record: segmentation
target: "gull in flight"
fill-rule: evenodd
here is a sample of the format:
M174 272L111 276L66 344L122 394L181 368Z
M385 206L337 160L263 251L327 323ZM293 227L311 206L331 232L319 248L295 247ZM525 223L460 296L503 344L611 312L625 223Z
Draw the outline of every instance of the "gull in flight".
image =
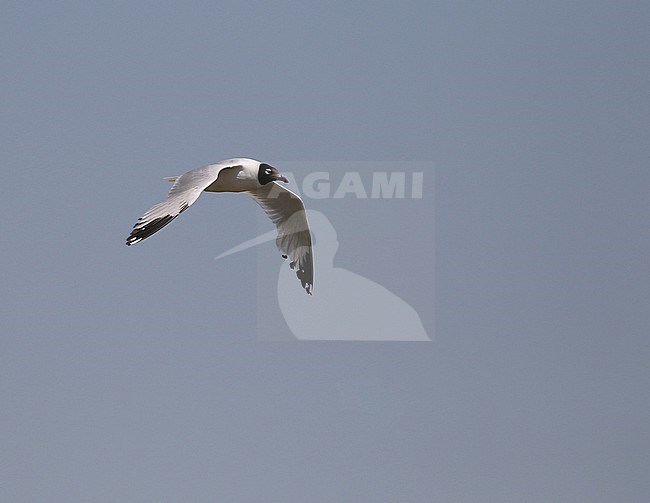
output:
M276 244L284 259L290 258L290 267L295 270L303 288L311 295L313 286L313 264L312 241L304 205L299 196L278 183L280 181L287 183L287 179L273 166L249 158L234 158L189 171L180 176L164 178L174 184L164 201L152 207L139 218L126 240L128 246L138 243L160 230L195 202L203 191L210 192L242 192L253 198L262 208L277 228Z

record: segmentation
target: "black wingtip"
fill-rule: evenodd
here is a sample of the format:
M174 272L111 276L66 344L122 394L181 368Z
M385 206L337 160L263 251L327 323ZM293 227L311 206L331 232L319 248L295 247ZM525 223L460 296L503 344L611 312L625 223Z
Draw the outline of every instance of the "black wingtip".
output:
M128 247L150 236L171 222L177 216L167 215L166 216L155 219L143 226L140 224L136 224L130 235L127 238L126 243Z

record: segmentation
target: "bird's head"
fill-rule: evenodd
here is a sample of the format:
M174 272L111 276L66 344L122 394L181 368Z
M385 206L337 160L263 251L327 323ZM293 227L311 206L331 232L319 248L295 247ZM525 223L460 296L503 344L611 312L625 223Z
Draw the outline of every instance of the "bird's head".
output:
M281 181L285 183L289 183L286 177L282 176L278 169L268 164L264 163L260 163L258 170L257 179L260 184L265 185L271 182L276 181Z

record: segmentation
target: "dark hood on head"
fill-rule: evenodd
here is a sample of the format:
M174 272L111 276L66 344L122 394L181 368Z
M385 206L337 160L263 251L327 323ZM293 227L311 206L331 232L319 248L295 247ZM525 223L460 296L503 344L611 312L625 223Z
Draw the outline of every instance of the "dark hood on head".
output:
M265 163L261 163L258 172L258 180L261 185L265 185L271 182L276 181L282 181L286 183L289 181L283 176L280 173L276 168L270 165Z

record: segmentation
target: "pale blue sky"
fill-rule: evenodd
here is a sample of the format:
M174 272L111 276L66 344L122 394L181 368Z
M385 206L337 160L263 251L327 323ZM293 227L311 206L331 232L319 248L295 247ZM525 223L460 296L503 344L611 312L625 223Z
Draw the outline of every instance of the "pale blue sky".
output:
M648 5L641 2L470 2L3 2L0 22L1 158L4 169L0 293L0 501L63 502L109 501L360 502L646 501L650 496L649 360L648 117ZM258 331L259 285L251 254L235 255L225 268L212 258L255 234L259 209L242 195L208 196L158 235L130 250L123 243L136 218L169 188L159 179L234 155L274 162L303 160L311 162L394 161L396 171L410 160L435 164L435 200L429 217L407 223L382 200L359 205L350 222L373 223L355 235L335 220L341 244L336 265L377 281L396 270L388 287L418 309L436 336L431 343L268 342ZM435 231L435 244L415 250L406 245L410 233ZM434 283L421 281L424 266Z

